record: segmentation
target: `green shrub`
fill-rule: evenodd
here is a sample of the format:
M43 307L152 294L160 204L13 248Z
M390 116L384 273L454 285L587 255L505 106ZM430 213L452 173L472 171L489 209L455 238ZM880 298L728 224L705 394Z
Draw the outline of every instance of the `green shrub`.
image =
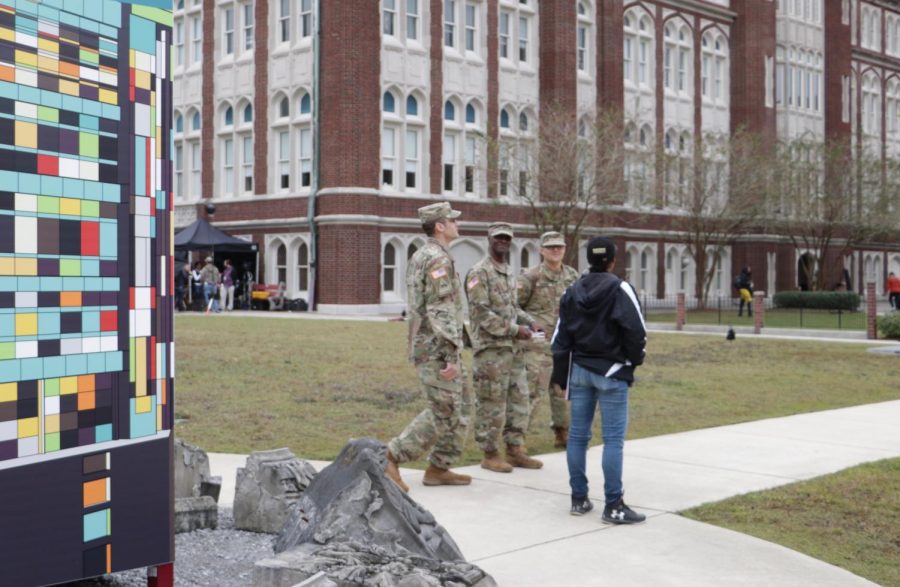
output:
M776 307L781 308L794 308L856 311L859 307L862 300L859 294L851 292L815 292L785 291L776 293L773 300Z
M882 338L893 339L900 339L900 312L895 312L881 316L877 319L879 334Z

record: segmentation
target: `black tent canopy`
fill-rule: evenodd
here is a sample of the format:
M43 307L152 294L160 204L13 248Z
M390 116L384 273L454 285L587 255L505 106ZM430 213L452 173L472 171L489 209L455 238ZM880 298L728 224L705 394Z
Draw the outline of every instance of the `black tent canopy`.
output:
M214 227L203 219L198 219L180 231L175 236L174 249L180 251L187 251L201 249L208 249L220 252L237 252L254 253L258 250L257 245L231 236Z

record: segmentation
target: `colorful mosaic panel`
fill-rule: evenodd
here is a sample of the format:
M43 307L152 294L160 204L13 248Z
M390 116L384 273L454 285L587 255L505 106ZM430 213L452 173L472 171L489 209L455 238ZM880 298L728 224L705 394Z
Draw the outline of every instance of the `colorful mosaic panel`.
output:
M59 570L60 581L116 568L113 544L116 532L112 486L130 487L140 479L117 479L110 457L141 442L168 442L172 425L172 382L173 370L171 279L171 82L170 78L171 2L164 0L0 0L0 487L26 467L50 461L85 460L84 474L58 479L59 491L81 496L84 507L70 513L80 532L73 548L81 555L64 558L83 561L83 569L74 575ZM147 466L147 477L164 478L171 463L159 461ZM102 455L104 468L88 471L88 460ZM133 563L133 552L115 549ZM55 528L64 528L67 522L57 518Z

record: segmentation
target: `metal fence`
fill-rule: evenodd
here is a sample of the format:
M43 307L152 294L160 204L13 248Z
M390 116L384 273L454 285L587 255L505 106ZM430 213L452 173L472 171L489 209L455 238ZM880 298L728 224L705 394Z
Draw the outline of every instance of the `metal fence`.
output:
M783 328L802 328L844 330L866 330L866 316L863 303L858 311L838 310L796 309L775 308L771 298L763 298L764 314L764 327ZM695 296L685 295L686 324L735 325L753 326L753 318L749 315L745 304L742 315L738 316L740 305L740 299L736 297L722 296L710 296L703 306ZM641 301L646 321L652 322L676 323L677 295L668 295L661 298L642 294Z

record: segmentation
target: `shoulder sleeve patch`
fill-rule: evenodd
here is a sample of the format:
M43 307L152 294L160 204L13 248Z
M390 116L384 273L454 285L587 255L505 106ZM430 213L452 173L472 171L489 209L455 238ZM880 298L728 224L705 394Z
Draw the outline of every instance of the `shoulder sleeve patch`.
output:
M431 272L431 277L434 279L439 279L446 276L447 272L445 268L440 268Z
M477 275L474 275L468 280L467 285L467 289L471 290L472 289L479 284L479 279Z

